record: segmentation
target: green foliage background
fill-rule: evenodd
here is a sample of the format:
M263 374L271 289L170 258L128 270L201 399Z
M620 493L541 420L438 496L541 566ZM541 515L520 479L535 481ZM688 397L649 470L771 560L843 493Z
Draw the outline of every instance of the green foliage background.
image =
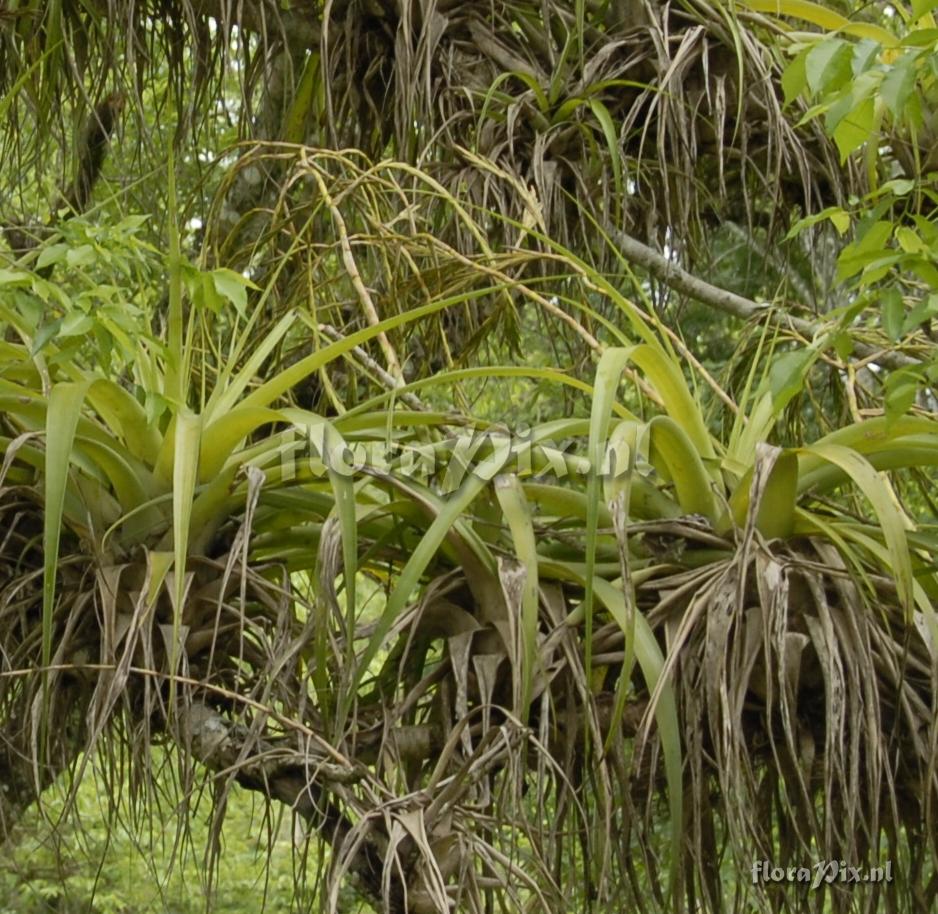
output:
M124 820L125 809L115 819L107 784L90 774L78 788L73 812L56 826L64 808L64 797L51 792L41 816L36 808L19 824L19 837L0 863L0 912L10 914L202 914L206 908L205 866L202 853L208 844L209 802L200 803L189 822L177 821L169 807L158 822ZM296 850L289 815L271 824L263 802L236 787L229 798L211 903L216 914L239 914L262 911L279 914L308 909L315 892L302 890L303 878L294 871L294 853L302 853L302 841ZM179 853L173 854L177 827L184 829ZM273 841L267 834L273 828Z
M0 371L0 770L17 788L0 809L15 818L37 793L44 802L18 820L12 857L0 867L0 914L180 914L328 908L390 905L393 911L576 910L799 910L805 899L745 882L752 855L798 863L804 855L894 857L904 877L886 899L903 912L938 899L935 858L938 781L938 528L935 524L938 232L929 143L938 139L938 31L930 5L840 11L799 0L753 0L743 4L491 3L483 16L466 5L349 4L318 37L289 40L333 8L316 0L282 4L282 40L220 6L211 22L182 0L163 18L129 6L23 2L0 11L1 202L43 220L104 73L123 87L129 109L90 209L62 214L57 202L31 247L2 253ZM392 462L343 473L330 460L346 447L395 445ZM873 911L877 895L829 892L816 909ZM283 803L312 830L308 858L298 860ZM524 454L505 446L514 431L534 439ZM428 474L410 472L413 454L433 457Z

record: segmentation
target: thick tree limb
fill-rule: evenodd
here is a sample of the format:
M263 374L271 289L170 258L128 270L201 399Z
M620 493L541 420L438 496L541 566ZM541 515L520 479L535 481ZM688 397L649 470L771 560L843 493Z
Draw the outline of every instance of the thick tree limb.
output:
M274 748L204 704L198 702L180 710L181 737L188 742L187 749L210 770L231 772L235 780L244 787L285 803L324 834L336 850L349 838L353 825L321 784L326 783L339 790L357 775L354 767L344 768L330 760L301 758L285 759ZM387 909L391 914L405 914L404 892L399 880L392 876L390 897L385 898L383 890L384 855L371 839L358 837L354 840L357 851L352 859L351 870L358 880L359 886L377 910Z
M15 826L26 811L54 781L73 765L85 743L84 723L87 712L87 703L81 690L59 682L58 701L50 712L52 716L45 739L44 752L37 757L38 746L34 739L35 720L30 720L31 695L24 701L13 700L0 703L0 847L11 838Z
M273 4L266 5L262 2L239 2L235 0L192 0L192 6L197 14L215 19L220 24L237 24L241 29L275 38L286 35L292 45L313 48L318 44L321 34L321 23L319 19L319 5L311 0L295 1L287 8Z
M0 733L0 848L10 838L14 827L28 808L51 783L73 763L81 744L78 740L56 740L51 758L33 767L32 749L27 725L20 725L13 721L4 720Z
M766 304L760 304L730 291L717 287L691 274L656 251L621 231L614 231L613 238L620 251L631 262L640 266L671 288L709 307L745 320L766 316L779 327L791 330L812 339L822 331L822 325L792 315ZM921 361L901 352L883 350L855 340L854 349L863 359L874 359L878 363L892 369L920 365Z

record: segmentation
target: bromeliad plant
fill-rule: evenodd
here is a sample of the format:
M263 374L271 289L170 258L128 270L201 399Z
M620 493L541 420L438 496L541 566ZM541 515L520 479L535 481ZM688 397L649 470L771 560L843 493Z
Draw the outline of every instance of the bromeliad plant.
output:
M64 355L61 339L36 340L39 322L6 311L20 339L2 344L2 589L0 597L2 772L21 792L3 800L4 822L85 748L141 760L154 740L175 742L182 759L199 759L222 793L233 781L293 806L330 850L324 901L334 910L345 874L371 904L398 912L480 910L493 895L516 908L620 910L626 896L641 908L722 907L724 871L744 872L740 893L763 897L749 877L752 859L894 861L893 898L929 891L922 863L934 849L936 580L933 536L901 507L885 472L935 465L938 425L925 415L869 419L797 447L772 447L773 427L825 345L796 360L782 353L739 404L713 401L735 415L725 441L715 436L696 381L713 384L646 310L568 251L494 253L469 211L414 169L303 151L292 160L293 188L314 187L336 234L313 244L284 219L266 242L281 254L266 286L184 263L177 234L170 233L165 337L141 348L130 379ZM483 329L495 314L534 307L590 344L597 356L592 384L549 365L454 364L404 383L402 353L444 313L471 309ZM589 416L554 419L520 433L462 410L428 408L478 380L518 380L575 388L589 401ZM470 258L435 239L430 221L443 211L480 240ZM308 270L307 300L267 301L278 275ZM378 308L374 290L390 278L421 300ZM311 377L327 389L330 416L302 404ZM17 296L35 296L43 282L24 270L10 270ZM337 327L343 297L344 288L362 316L358 326Z

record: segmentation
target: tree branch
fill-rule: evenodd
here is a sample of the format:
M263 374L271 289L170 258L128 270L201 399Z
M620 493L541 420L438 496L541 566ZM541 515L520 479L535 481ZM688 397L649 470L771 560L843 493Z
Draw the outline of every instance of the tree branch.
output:
M790 329L812 340L824 329L820 324L793 316L768 304L760 304L730 291L720 288L694 276L656 251L621 231L612 232L613 239L621 252L629 261L640 266L671 288L709 307L745 320L767 316L772 323L784 329ZM901 352L885 350L854 340L854 349L863 359L872 359L880 364L893 369L921 365L920 360Z
M285 803L324 834L337 851L348 838L357 849L351 861L351 871L357 877L360 888L377 910L387 910L392 914L405 914L403 885L392 875L388 899L383 892L385 859L381 851L368 837L350 837L353 825L328 793L362 777L354 767L344 768L333 761L320 758L285 757L274 746L259 739L246 728L233 723L205 704L197 702L180 710L180 721L184 728L181 736L189 743L185 748L209 769L218 772L230 772L235 780L244 787ZM331 788L321 787L321 781L331 784Z
M240 28L257 34L287 37L292 46L314 47L320 42L321 32L318 4L310 0L294 1L289 9L279 9L273 4L267 8L263 2L240 2L229 0L192 0L192 7L198 15L207 16L224 25L237 24Z

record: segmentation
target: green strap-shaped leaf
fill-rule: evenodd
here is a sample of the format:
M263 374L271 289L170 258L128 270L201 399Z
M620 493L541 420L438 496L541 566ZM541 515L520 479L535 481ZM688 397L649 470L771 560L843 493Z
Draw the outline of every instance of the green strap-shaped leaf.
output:
M873 442L858 450L875 470L891 470L922 466L938 466L938 435L901 438L894 442ZM812 491L822 493L842 484L846 475L839 467L829 464L822 464L803 474L799 480L799 492Z
M916 416L903 416L889 423L884 416L856 423L830 433L819 440L816 445L834 444L848 448L865 455L870 455L885 448L895 447L900 449L909 444L925 443L930 440L938 444L938 424L934 420ZM799 461L800 479L799 491L805 491L814 484L819 470L823 469L830 464L810 449L801 452Z
M809 0L743 0L743 5L755 11L801 19L830 31L839 31L856 37L870 39L886 47L895 47L898 43L897 37L885 29L872 23L853 22L829 7L814 3Z
M622 348L615 347L606 349L600 358L596 374L591 412L588 445L589 475L587 485L586 562L586 586L584 598L585 624L585 670L590 671L592 658L592 633L593 581L595 572L597 535L601 486L600 473L603 466L612 408L622 373L637 347Z
M601 128L607 145L613 170L615 197L616 201L622 201L625 197L622 169L622 157L616 128L609 110L599 99L590 98L589 105Z
M349 670L354 668L354 640L351 636L356 626L356 614L358 610L356 594L356 579L358 568L358 534L355 481L348 468L341 466L333 456L347 445L331 423L324 422L325 430L324 441L326 452L323 456L334 497L334 506L332 512L338 519L342 545L344 586L347 618L346 630L349 634L347 647ZM340 733L344 725L344 714L347 706L342 705L336 723L336 730Z
M216 420L206 427L200 446L200 482L207 482L213 479L221 470L232 454L237 445L262 425L285 421L285 416L278 411L261 407L247 408L241 407L222 415Z
M671 823L671 848L669 874L669 894L675 889L681 857L681 842L683 834L683 791L681 733L674 690L670 682L659 683L665 663L660 647L647 621L641 613L635 612L630 615L634 628L634 651L649 693L653 694L658 690L658 698L653 709L665 763ZM594 593L626 634L631 630L629 623L630 618L622 591L601 578L596 577L593 582Z
M848 475L870 502L880 524L890 561L891 570L895 580L900 604L906 612L911 613L913 600L913 583L911 561L906 540L907 519L900 508L887 479L879 474L863 456L840 445L816 444L806 450L837 466Z
M712 481L695 446L679 424L668 416L658 416L649 421L649 439L652 462L663 461L674 484L677 498L683 512L689 514L700 514L715 522L717 516L717 508L712 489Z
M521 719L527 721L533 681L538 654L537 641L538 602L538 560L533 523L524 490L515 473L497 476L495 483L496 496L508 523L516 554L525 569L525 580L522 595L522 613L521 626L522 658Z
M285 119L282 134L283 142L298 144L305 140L316 91L319 84L320 56L319 52L312 52L307 59L292 101Z
M592 394L592 388L588 383L555 368L542 368L526 366L509 366L488 365L484 366L443 371L376 396L353 408L336 421L338 426L357 414L374 410L392 398L408 392L417 392L425 388L440 387L448 391L453 385L462 381L479 378L488 379L499 377L509 378L514 377L560 384L588 394ZM543 437L566 437L577 432L563 430L563 426L570 422L577 427L585 420L564 419L557 422L557 431L545 432ZM629 410L615 402L613 408L617 415L623 418L635 418ZM552 424L547 422L545 429Z
M115 382L99 378L91 387L88 394L88 400L112 431L126 442L127 449L133 456L150 466L161 444L160 432L147 419L145 410L129 392Z
M383 333L454 305L481 298L500 290L500 286L488 286L440 299L388 318L378 323L351 334L300 360L270 379L244 398L242 405L247 407L268 406L288 390L329 362Z
M60 536L67 486L70 460L80 413L90 382L67 382L55 386L50 392L46 417L46 449L43 538L44 562L42 630L42 651L43 667L49 667L52 654L52 626Z
M239 371L231 378L232 366L239 364L238 360L242 351L249 343L249 332L253 327L253 319L248 322L248 327L243 333L229 354L228 363L221 367L218 380L202 412L206 425L217 416L223 416L233 409L246 388L256 379L263 363L280 342L296 321L296 314L291 310L285 314L262 340L250 339L251 353Z
M399 575L396 585L389 597L384 611L357 665L349 694L343 698L339 716L343 717L342 709L346 711L362 679L381 647L396 618L407 604L419 582L422 575L439 549L445 537L449 535L471 503L503 465L508 456L507 452L493 455L472 469L457 492L448 500L440 503L436 516Z
M148 493L146 485L124 454L117 450L92 439L82 439L80 435L75 436L75 449L85 451L93 462L103 471L115 493L123 514L129 515L126 530L127 536L134 541L138 541L161 520L161 514L154 504L147 505Z
M678 424L693 444L700 458L713 458L715 454L712 441L697 401L689 390L677 361L658 346L644 344L636 347L631 353L630 359L639 367L661 397L668 415Z
M798 487L798 455L793 451L784 451L776 460L762 494L756 519L756 527L766 539L787 538L793 534L795 523L795 515ZM746 523L750 502L753 473L751 468L740 481L730 500L730 515L737 526L742 528ZM721 530L728 529L730 525L728 517L718 525Z
M172 625L173 636L170 654L170 708L175 709L175 677L178 661L180 624L185 592L185 575L187 560L191 515L198 472L202 418L183 408L176 418L173 476L173 539L175 600Z

